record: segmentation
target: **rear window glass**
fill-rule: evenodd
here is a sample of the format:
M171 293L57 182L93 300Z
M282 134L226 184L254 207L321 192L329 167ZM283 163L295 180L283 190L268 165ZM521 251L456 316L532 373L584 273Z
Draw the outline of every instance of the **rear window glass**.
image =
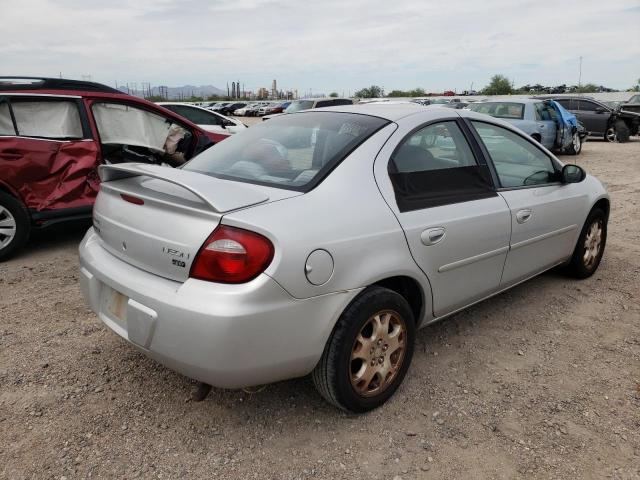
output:
M283 188L305 191L310 188L354 149L374 133L388 123L386 119L359 114L324 112L309 112L292 115L279 116L248 129L241 134L233 136L207 150L190 161L184 168L218 177Z
M20 100L11 100L11 106L15 119L18 135L43 138L62 139L78 139L83 137L83 131L77 104L73 101L66 101L50 100L46 101ZM3 103L0 107L0 134L15 134L9 113L8 103Z
M476 112L486 114L496 118L515 119L524 119L524 111L525 105L521 103L507 102L483 102L481 103L475 103L469 106L470 109Z

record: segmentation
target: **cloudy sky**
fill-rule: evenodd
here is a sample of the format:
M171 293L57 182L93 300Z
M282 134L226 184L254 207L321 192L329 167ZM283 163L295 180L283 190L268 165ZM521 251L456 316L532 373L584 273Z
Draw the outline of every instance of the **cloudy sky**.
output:
M226 83L239 79L249 90L269 85L275 77L280 88L297 88L301 94L336 91L345 94L374 83L383 86L386 91L420 86L430 91L478 89L485 85L493 73L504 73L519 86L527 83L570 84L578 83L579 57L583 56L582 81L628 89L640 76L640 0L548 0L529 1L507 0L452 0L433 2L414 0L359 0L337 1L265 0L0 0L2 24L0 31L0 75L62 75L73 79L89 74L93 80L106 83L149 82L153 85L211 84L226 89Z

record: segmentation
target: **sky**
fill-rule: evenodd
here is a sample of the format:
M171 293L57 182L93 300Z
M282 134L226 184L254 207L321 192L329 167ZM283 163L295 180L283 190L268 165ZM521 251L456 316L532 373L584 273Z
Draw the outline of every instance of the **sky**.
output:
M333 92L347 95L374 83L387 91L420 87L432 92L483 88L493 74L505 74L517 86L536 82L544 85L577 84L582 55L582 82L623 89L633 86L640 76L640 0L543 0L533 1L501 0L452 0L433 2L414 0L349 0L345 1L257 0L0 0L2 24L0 31L0 74L86 78L111 85L144 81L156 85L212 85L225 89L228 81L240 80L248 91L270 86L275 78L280 89L298 89L300 95Z

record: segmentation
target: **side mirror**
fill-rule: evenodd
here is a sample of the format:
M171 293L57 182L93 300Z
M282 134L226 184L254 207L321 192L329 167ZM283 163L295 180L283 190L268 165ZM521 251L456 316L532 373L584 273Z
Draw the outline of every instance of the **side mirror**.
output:
M571 183L578 183L582 181L586 178L586 171L579 166L571 164L566 164L562 169L561 177L562 179L562 183L568 184Z

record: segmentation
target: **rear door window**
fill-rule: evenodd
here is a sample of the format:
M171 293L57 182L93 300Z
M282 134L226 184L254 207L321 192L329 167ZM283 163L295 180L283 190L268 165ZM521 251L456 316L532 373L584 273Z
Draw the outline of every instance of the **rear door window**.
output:
M480 199L495 195L490 172L487 165L478 163L465 137L457 123L452 120L428 125L407 136L394 151L388 167L390 179L393 185L399 211L408 211Z
M10 99L10 106L8 101L0 103L0 135L13 135L60 140L83 139L83 130L77 101L71 100L65 100L51 99L43 100L24 98L26 99ZM15 129L11 117L11 110L15 121Z

